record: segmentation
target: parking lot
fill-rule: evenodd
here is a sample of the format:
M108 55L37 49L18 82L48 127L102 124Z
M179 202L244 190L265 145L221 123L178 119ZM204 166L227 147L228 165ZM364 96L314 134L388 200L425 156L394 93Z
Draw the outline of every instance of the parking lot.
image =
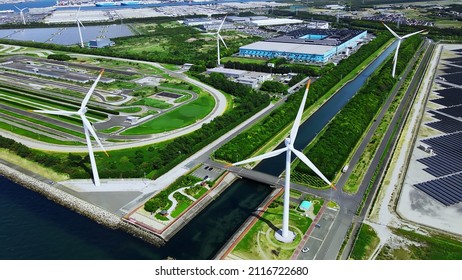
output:
M334 221L336 217L338 212L332 209L326 208L317 224L320 226L315 226L310 236L307 240L303 248L309 248L309 251L304 253L301 251L297 259L300 260L311 260L315 259L318 252Z
M202 166L195 170L192 174L194 176L205 180L206 179L210 180L211 181L215 181L224 171L220 169L215 167L211 167L206 165L202 165Z

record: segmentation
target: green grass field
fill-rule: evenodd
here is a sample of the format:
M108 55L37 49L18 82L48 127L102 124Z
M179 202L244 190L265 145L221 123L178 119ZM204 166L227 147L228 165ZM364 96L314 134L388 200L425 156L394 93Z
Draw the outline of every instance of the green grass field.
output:
M289 221L289 226L290 230L296 233L296 237L294 241L290 243L282 243L276 240L274 236L275 230L278 230L282 225L282 197L276 199L247 233L239 242L233 250L232 254L244 259L259 260L263 259L278 260L286 260L290 258L307 230L312 222L312 219L306 217L295 209L298 205L291 205Z
M203 118L210 113L214 106L214 100L209 94L201 94L197 99L191 102L169 112L159 117L133 128L127 130L122 133L124 135L129 135L152 134L169 131L190 125Z
M134 105L143 105L155 108L162 109L167 109L174 106L164 101L152 98L146 97L148 98L143 98L131 104Z
M439 28L462 28L462 21L448 20L437 20L435 23L435 25Z
M380 240L375 231L372 227L366 224L362 224L359 234L355 242L354 247L350 256L350 258L357 260L367 260L371 256L378 244L379 244Z
M234 57L224 57L220 59L222 63L225 63L229 61L233 62L250 63L265 64L267 60L263 59L259 59L242 57L236 57L232 56Z
M394 229L393 233L408 240L409 242L403 242L400 247L385 245L382 249L377 257L380 260L462 260L462 242L449 236L438 234L433 234L428 236L419 234L415 232L401 229Z

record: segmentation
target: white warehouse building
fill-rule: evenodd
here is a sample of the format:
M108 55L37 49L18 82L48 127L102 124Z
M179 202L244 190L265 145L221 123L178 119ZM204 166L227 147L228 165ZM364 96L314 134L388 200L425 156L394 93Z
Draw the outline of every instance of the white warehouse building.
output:
M304 62L313 62L324 63L334 56L343 52L348 53L350 48L355 48L367 35L367 31L359 30L340 30L312 29L304 28L290 32L285 35L263 41L253 43L240 47L239 51L239 55L245 57L259 57L268 59L278 57L283 57L289 60Z

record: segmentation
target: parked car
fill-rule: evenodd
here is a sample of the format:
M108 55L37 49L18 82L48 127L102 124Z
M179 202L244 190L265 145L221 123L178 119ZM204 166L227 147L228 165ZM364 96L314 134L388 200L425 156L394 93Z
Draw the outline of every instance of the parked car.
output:
M311 250L307 247L306 247L302 249L302 253L306 253L310 251Z

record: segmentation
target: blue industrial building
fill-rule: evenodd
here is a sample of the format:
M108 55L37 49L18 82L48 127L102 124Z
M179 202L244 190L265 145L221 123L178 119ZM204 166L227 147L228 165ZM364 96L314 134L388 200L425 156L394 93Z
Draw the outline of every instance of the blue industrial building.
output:
M367 31L361 30L309 29L305 28L290 32L285 35L263 41L257 42L244 46L240 47L239 55L246 57L259 57L268 59L278 57L283 57L289 60L304 62L311 62L324 63L334 56L338 54L344 53L348 54L349 50L356 47L367 35Z
M92 48L102 48L112 46L116 45L115 44L115 43L109 39L105 38L99 38L95 40L91 40L89 43L89 47Z

